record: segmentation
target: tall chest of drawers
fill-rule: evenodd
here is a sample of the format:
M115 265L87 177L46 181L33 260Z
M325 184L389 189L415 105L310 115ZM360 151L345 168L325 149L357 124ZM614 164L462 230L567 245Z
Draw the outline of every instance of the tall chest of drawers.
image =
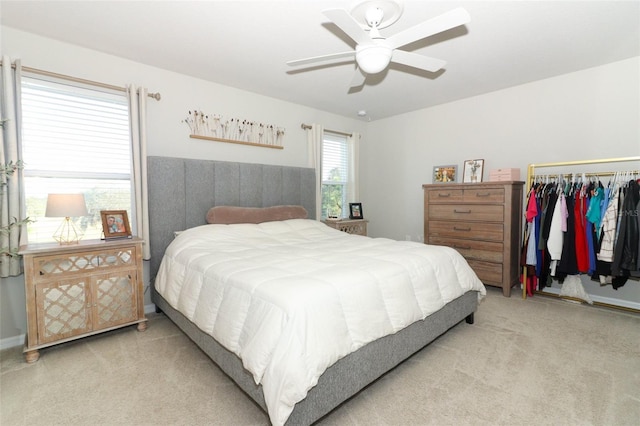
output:
M424 196L424 241L428 244L452 246L463 255L482 282L486 285L501 287L504 296L510 297L511 287L519 283L519 254L522 219L523 190L524 182L516 181L466 184L423 184Z

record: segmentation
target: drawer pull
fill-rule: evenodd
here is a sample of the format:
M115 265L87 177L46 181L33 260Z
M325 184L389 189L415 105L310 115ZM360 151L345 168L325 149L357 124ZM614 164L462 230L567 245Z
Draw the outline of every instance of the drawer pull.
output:
M492 194L488 193L476 193L476 197L488 197Z
M442 194L443 193L438 193L438 197L445 198L450 197L451 195L450 193Z
M471 230L470 226L469 228L463 228L455 227L455 225L453 229L456 231L464 231L466 232L471 231Z
M454 213L460 213L469 214L471 213L471 209L467 210L462 210L454 209Z
M457 249L468 250L472 249L471 248L470 246L464 246L454 245L453 247Z

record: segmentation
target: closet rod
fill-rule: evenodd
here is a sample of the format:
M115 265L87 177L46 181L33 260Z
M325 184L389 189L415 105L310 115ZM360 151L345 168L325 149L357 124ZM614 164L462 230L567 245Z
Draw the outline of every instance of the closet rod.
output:
M75 77L30 67L24 66L20 68L25 71L40 75L57 78L69 81L105 88L118 91L126 92L128 90L126 88L108 84L89 80ZM148 93L147 96L152 98L158 101L161 100L161 94L158 92L154 93ZM15 64L11 64L11 67L15 69ZM0 60L0 67L2 63Z
M547 173L535 174L533 176L534 178L538 177L538 178L542 177L559 178L562 174L562 176L583 175L587 177L615 176L618 173L623 173L628 172L636 174L640 173L640 170L625 170L627 171L609 172L593 172L585 173L573 172L561 173L545 174Z
M568 166L581 165L595 164L610 163L619 162L640 161L640 156L632 156L630 157L624 157L605 159L575 161L557 162L545 163L533 164L529 164L527 170L527 183L531 182L531 178L534 174L536 167L542 168L547 167Z
M325 129L328 132L344 136L349 137L353 136L352 135L352 133L347 133L333 130ZM302 122L301 127L302 129L306 130L310 130L312 127L313 126L303 123Z

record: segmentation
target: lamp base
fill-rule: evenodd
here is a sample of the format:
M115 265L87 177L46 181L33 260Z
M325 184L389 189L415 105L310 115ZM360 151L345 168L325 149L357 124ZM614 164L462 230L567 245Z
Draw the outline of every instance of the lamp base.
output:
M71 221L69 217L66 217L60 225L53 235L54 240L56 240L61 245L78 244L84 233L79 232Z

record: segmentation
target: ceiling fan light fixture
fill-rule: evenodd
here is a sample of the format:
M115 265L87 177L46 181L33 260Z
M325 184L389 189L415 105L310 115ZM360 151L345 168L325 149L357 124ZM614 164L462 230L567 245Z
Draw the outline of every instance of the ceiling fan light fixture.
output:
M357 46L356 51L356 60L361 70L367 74L375 74L384 70L388 65L391 59L393 51L388 46L380 45L366 45L364 46Z

